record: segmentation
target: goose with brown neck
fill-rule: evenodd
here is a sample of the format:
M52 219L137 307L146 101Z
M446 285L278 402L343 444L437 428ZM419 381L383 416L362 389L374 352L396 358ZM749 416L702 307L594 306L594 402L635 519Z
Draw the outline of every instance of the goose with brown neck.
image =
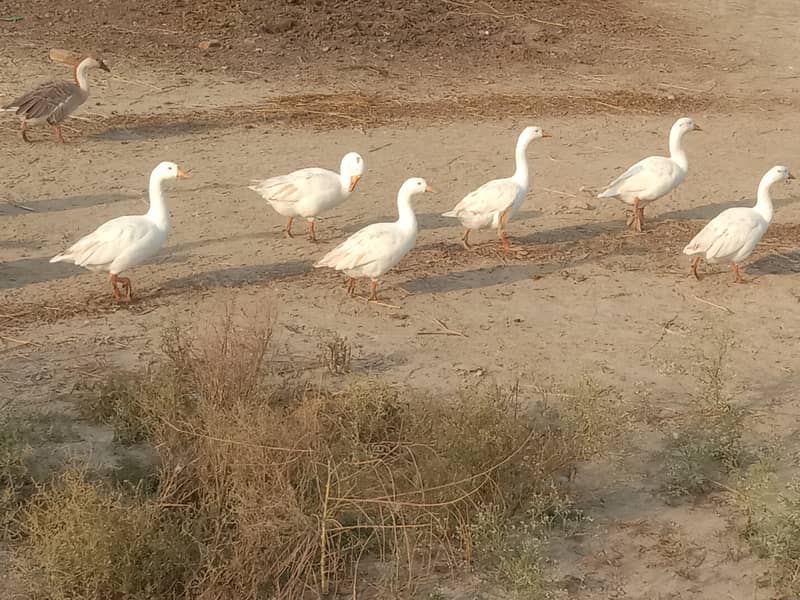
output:
M95 56L87 56L77 63L74 70L74 81L48 81L3 107L5 112L15 112L21 122L21 137L26 142L31 142L26 133L27 127L46 124L52 127L58 141L64 143L61 124L81 106L85 103L89 96L88 71L97 68L110 71L103 59Z

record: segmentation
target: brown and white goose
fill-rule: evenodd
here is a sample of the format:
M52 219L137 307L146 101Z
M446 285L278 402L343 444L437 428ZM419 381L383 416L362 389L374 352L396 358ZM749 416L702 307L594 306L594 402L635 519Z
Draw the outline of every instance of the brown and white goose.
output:
M95 68L99 68L105 71L111 71L101 57L87 56L80 61L75 67L74 73L75 81L52 81L42 84L36 88L3 107L5 112L15 112L21 121L21 134L24 142L30 142L25 130L30 126L48 124L52 126L59 142L65 143L60 125L88 99L89 93L87 74L88 70Z

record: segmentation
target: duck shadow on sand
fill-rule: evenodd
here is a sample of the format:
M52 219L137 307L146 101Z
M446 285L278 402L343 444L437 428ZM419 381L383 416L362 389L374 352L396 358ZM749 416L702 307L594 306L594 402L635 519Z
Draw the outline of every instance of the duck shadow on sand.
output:
M775 275L784 274L800 273L800 249L786 253L772 254L762 257L745 266L745 271L750 274L755 275L764 275L771 274Z
M443 207L442 212L416 213L419 229L424 230L446 228L454 228L458 233L462 231L461 226L458 219L441 216L441 213L448 209ZM388 222L395 222L399 216L395 213L388 215L383 215L372 218L367 222L348 223L340 227L339 229L347 235L354 233L364 227L373 223ZM514 221L521 221L535 218L541 215L541 211L535 210L522 211L515 216Z
M174 120L165 120L161 122L146 122L138 124L134 123L130 125L113 125L101 131L88 135L89 139L100 141L112 141L116 142L150 140L206 133L219 129L226 128L231 124L225 119L214 121L202 120L194 121L177 118Z
M121 201L144 197L140 194L105 193L99 194L36 199L16 199L12 202L0 203L0 216L5 215L12 216L22 214L30 214L63 211L115 203ZM33 210L24 210L23 206Z
M313 270L313 261L298 260L265 265L252 265L200 272L166 281L161 287L165 290L174 290L194 288L201 288L205 289L225 287L234 287L267 283L298 276Z
M27 285L65 279L87 270L70 264L60 263L49 263L50 256L46 257L27 258L4 262L0 262L0 289L14 289L23 287Z
M427 275L403 282L398 282L397 286L415 295L438 294L457 291L472 290L501 285L506 285L538 276L544 276L560 270L558 266L554 265L522 264L496 265L462 271Z
M755 205L755 198L744 197L738 200L720 203L708 204L685 209L676 210L658 214L658 219L681 220L710 220L726 209L736 207L751 207ZM773 206L776 211L800 201L800 195L793 195L788 197L773 199Z

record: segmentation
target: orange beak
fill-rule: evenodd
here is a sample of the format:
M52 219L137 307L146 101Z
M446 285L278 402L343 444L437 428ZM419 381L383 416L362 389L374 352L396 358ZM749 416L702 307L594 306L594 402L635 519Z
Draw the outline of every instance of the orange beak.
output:
M361 178L361 175L353 175L350 180L350 184L348 190L350 192L352 192Z
M797 178L791 173L789 173L787 177L787 180L793 180Z
M703 130L699 125L695 124L693 130L698 131L703 131Z
M553 137L550 133L544 132L542 134L543 139L544 138L551 138Z
M189 174L185 171L179 167L178 169L177 176L179 178L189 178Z
M434 192L433 188L429 185L427 185L425 191L428 192Z

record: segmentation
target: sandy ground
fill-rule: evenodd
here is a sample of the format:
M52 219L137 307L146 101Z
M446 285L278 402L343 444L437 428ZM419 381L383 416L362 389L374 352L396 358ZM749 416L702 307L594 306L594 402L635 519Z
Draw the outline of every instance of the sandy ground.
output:
M752 203L760 176L775 163L800 171L800 114L795 97L800 80L800 44L792 26L793 2L776 1L767 9L745 1L700 9L683 0L661 3L657 17L678 21L698 60L693 65L682 46L665 55L665 70L607 66L589 76L581 67L525 72L519 65L485 85L408 76L373 88L400 98L444 98L461 84L470 93L553 93L554 105L570 96L611 90L684 95L703 110L691 114L705 131L685 137L691 173L678 192L648 207L649 231L641 236L625 231L623 204L595 199L593 193L642 155L666 152L667 131L678 114L621 111L599 105L597 114L565 115L555 110L513 119L409 119L403 124L329 129L221 119L216 125L153 128L136 124L139 117L192 107L220 108L257 102L271 95L322 91L344 94L376 82L342 78L311 85L305 80L265 82L242 73L179 71L162 66L143 72L119 56L111 78L99 77L95 95L73 126L70 145L57 146L44 130L31 145L21 144L12 119L0 123L3 184L0 214L0 394L72 422L74 442L50 450L87 453L100 462L112 460L109 433L91 428L70 417L68 397L77 382L100 377L111 367L138 367L157 357L162 324L172 321L202 325L229 301L246 310L269 305L277 308L281 357L311 366L316 360L321 331L335 331L353 343L354 369L425 388L449 390L486 378L532 391L549 380L567 384L586 374L634 402L646 401L663 419L682 412L698 385L693 369L702 353L714 353L719 335L731 336L730 385L742 402L760 409L753 427L792 440L800 413L791 385L799 369L798 340L800 184L775 187L775 224L746 267L750 283L734 286L730 272L717 267L695 282L680 251L705 221L727 206ZM575 583L569 598L697 598L764 599L776 597L762 579L766 566L747 553L732 559L727 509L713 500L671 507L661 499L652 456L659 437L642 426L612 463L588 466L576 480L576 491L592 520L585 535L562 542L553 551L557 572ZM130 273L138 300L131 308L111 304L107 278L47 259L110 217L146 211L147 176L160 160L173 160L191 170L191 179L170 184L168 198L173 217L168 244L157 260ZM380 306L347 297L338 275L311 266L324 252L366 223L395 218L396 188L409 176L424 176L437 191L416 200L420 230L416 249L384 281ZM245 186L251 180L309 165L334 167L350 149L363 155L368 169L353 198L318 222L319 244L280 236L285 221ZM512 172L515 136L527 124L541 125L555 136L530 145L533 188L520 214L509 226L513 251L497 253L491 231L474 236L483 243L474 254L461 250L457 224L439 216L482 181ZM19 34L0 65L0 97L4 98L58 70ZM124 113L131 124L105 130L92 124ZM439 322L464 336L444 335Z

